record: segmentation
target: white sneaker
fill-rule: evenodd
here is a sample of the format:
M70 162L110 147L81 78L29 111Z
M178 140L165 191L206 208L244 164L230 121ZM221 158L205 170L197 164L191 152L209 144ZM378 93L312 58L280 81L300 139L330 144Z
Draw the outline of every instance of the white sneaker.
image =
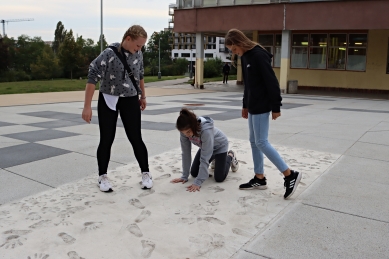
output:
M99 176L98 181L98 185L100 189L100 191L105 192L113 192L112 187L108 179L107 174L102 174L104 175Z
M141 188L144 189L151 189L153 187L153 183L151 173L149 172L143 172L142 175Z
M215 169L215 158L211 163L210 167L211 165L211 169Z
M230 150L229 152L228 150L228 154L232 154L231 168L232 172L236 172L239 168L239 163L234 152L235 151Z

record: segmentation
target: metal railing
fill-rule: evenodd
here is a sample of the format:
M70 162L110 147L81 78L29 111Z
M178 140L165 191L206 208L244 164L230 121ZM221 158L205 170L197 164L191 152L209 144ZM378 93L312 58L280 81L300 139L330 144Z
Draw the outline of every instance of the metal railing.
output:
M306 2L313 2L336 1L347 1L345 0L178 0L178 4L177 9L204 8L208 7L227 6L243 5L266 4L289 3Z

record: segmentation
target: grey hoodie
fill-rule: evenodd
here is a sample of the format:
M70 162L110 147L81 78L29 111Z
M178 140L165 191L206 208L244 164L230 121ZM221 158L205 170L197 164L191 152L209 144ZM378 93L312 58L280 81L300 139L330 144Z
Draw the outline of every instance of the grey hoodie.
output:
M137 92L122 63L111 48L107 48L94 60L91 63L89 67L88 78L88 82L96 85L99 80L101 80L100 88L100 92L116 96L125 97L137 96ZM143 79L144 75L143 60L143 56L141 51L132 54L122 48L122 51L128 64L134 75L139 87L139 80ZM114 43L109 46L119 47L121 43Z
M217 128L215 127L212 119L208 117L198 117L198 119L201 123L200 137L193 136L188 138L184 134L180 132L180 140L182 152L182 163L183 173L181 179L188 180L192 160L191 155L191 143L199 147L200 147L201 151L199 173L194 182L195 185L199 186L209 177L208 170L209 165L209 161L212 155L228 152L228 140L225 134Z

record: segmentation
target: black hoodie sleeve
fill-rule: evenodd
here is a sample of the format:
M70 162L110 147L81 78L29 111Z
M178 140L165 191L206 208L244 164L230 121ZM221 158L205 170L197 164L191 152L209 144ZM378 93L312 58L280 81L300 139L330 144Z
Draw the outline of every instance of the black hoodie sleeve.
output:
M278 80L271 65L268 54L265 50L260 50L256 54L257 57L252 60L256 63L255 66L259 71L261 75L264 85L267 91L267 96L270 102L271 106L272 112L276 113L280 113L280 106L282 106L282 100L280 88Z

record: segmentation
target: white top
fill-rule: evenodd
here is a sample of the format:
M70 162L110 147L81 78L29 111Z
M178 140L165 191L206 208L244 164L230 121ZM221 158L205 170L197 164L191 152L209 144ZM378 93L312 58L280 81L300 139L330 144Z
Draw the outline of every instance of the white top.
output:
M119 99L119 96L116 96L103 93L104 98L107 105L111 110L116 111L116 106Z

